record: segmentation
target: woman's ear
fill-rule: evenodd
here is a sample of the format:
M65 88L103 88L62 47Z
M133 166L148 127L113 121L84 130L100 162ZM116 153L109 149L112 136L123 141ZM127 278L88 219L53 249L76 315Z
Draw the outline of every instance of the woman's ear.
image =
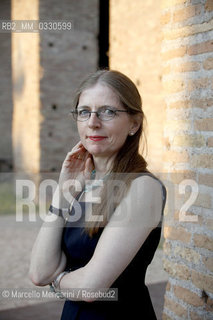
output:
M138 113L134 115L133 114L132 118L130 130L131 133L135 134L138 130L142 122L142 115L139 113Z

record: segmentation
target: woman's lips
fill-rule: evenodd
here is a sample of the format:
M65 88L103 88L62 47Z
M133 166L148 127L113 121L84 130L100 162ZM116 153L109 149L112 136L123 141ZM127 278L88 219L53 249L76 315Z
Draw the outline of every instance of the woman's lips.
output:
M102 136L88 136L89 139L93 141L100 141L108 137Z

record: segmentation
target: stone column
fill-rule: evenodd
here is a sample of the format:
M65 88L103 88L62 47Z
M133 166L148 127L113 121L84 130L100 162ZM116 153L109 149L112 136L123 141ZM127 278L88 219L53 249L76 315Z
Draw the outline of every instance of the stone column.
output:
M42 121L40 111L40 74L39 76L40 60L39 53L40 47L39 43L40 39L39 33L12 33L12 71L13 93L13 127L12 131L14 166L15 171L22 171L34 174L39 172L40 168L40 125ZM20 1L14 0L11 3L11 20L39 20L39 4L38 0L33 1L23 0Z
M40 65L41 69L40 88L41 114L43 120L40 127L40 170L46 172L54 171L58 172L61 167L62 161L74 145L79 140L76 125L69 113L72 106L73 93L81 81L90 73L98 70L98 44L99 22L99 0L93 0L69 1L63 0L59 2L57 0L40 0L39 12L40 20L57 20L72 21L72 27L71 31L57 32L40 32Z
M73 93L81 80L91 72L95 72L98 67L98 55L99 11L98 0L90 0L72 1L40 0L31 1L25 0L12 0L12 20L19 20L64 21L71 21L72 25L71 31L40 31L40 33L12 33L12 54L13 92L14 109L13 116L13 145L15 170L27 172L34 174L54 171L59 172L64 158L78 140L76 125L69 115L72 104Z

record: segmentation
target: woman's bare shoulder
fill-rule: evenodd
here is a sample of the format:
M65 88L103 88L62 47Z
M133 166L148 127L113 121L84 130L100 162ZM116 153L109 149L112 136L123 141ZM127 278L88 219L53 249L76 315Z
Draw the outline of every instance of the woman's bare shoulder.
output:
M134 188L140 188L151 191L154 190L152 191L162 190L162 184L161 180L154 176L155 175L149 174L141 174L132 181L131 187Z

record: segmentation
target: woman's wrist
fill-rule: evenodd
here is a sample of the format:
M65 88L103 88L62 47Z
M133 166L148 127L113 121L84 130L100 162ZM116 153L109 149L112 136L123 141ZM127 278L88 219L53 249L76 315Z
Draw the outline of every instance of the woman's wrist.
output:
M66 209L62 208L62 209L54 207L53 205L50 205L49 210L50 212L58 216L64 217L64 213L65 214L69 212L69 208L64 208Z
M69 271L64 271L59 274L49 285L50 286L50 290L56 293L59 297L60 298L66 298L60 290L61 290L60 283L63 277L67 274L71 272L71 268Z
M59 210L68 210L69 207L72 199L71 198L73 197L66 197L66 196L59 186L58 185L57 189L56 189L52 199L52 207Z
M64 271L59 274L56 278L56 279L53 280L51 284L52 284L52 285L56 291L59 290L61 290L60 285L61 280L64 276L70 272L71 272L71 268L69 271Z

